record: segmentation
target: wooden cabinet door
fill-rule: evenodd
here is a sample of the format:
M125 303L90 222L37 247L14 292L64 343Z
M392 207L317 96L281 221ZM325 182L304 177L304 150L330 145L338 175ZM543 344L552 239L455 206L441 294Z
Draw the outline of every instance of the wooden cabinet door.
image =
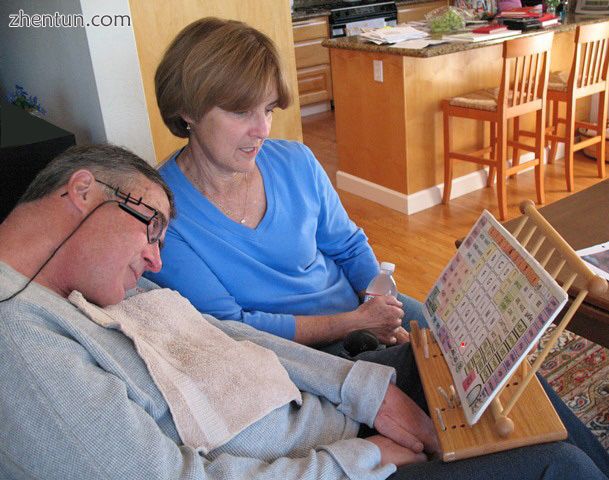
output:
M325 64L329 64L330 61L328 49L321 45L324 39L322 38L295 44L295 49L296 65L298 69L304 68L316 65Z
M301 21L293 22L293 29L294 43L318 38L326 38L329 36L328 31L328 23L326 17L318 17Z
M301 106L332 100L332 87L329 50L320 44L329 37L328 17L316 17L310 19L294 22L293 27L294 47L297 72L299 100Z
M328 101L332 99L332 93L331 70L329 64L324 64L298 70L298 86L300 102L301 106L316 103L323 101Z

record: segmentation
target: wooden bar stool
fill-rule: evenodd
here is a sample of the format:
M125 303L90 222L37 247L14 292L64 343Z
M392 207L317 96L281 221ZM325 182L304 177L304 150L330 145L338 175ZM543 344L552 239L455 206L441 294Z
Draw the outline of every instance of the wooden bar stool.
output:
M488 186L492 185L495 173L497 173L497 191L500 219L505 220L507 211L506 186L506 177L532 166L535 166L535 180L538 203L543 204L544 200L543 171L543 154L545 143L545 106L553 32L506 41L503 48L503 64L500 88L483 90L442 101L444 125L444 184L443 203L447 204L450 199L452 180L452 161L461 160L489 166ZM460 117L490 122L490 146L474 152L462 153L451 150L450 126L452 117ZM507 140L508 130L508 121L532 112L536 112L535 146ZM522 164L517 161L508 168L507 161L507 148L508 144L516 150L522 149L534 152L535 158Z
M553 163L556 153L558 140L565 143L565 173L568 192L573 191L574 185L573 160L574 152L596 144L596 152L598 176L603 179L605 175L605 150L608 92L609 84L607 77L609 46L609 20L607 22L578 26L575 38L575 51L570 72L554 72L550 74L547 97L552 106L552 116L547 129L547 139L551 145L548 163ZM599 93L598 113L595 123L575 121L576 105L577 100ZM596 131L596 135L576 143L575 138L576 129L581 127ZM559 102L566 102L566 118L559 118ZM565 136L558 135L558 124L565 124Z

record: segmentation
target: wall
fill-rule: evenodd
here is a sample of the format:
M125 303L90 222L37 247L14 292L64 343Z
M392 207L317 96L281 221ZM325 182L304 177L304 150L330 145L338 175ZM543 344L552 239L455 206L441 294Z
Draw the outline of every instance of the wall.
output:
M109 142L128 148L152 164L156 164L156 160L151 133L134 35L128 0L80 0L85 18L91 18L95 15L107 15L117 18L117 25L100 27L90 26L86 28L87 37L106 136ZM130 25L121 25L123 18L129 18Z
M84 28L9 28L9 14L17 14L21 8L28 14L58 12L68 14L82 14L79 0L34 0L27 2L15 0L5 0L0 3L0 94L4 96L13 90L15 84L21 85L31 94L38 96L40 102L47 111L46 119L52 123L74 133L78 143L103 142L106 138L94 75Z
M131 21L121 26L93 26L91 20L95 14L112 18L116 15L130 15L128 0L32 0L24 8L24 1L8 0L0 4L0 94L4 95L13 89L16 82L30 93L38 96L47 113L45 120L74 133L79 144L109 142L126 147L151 163L156 164ZM66 22L74 19L69 15L83 15L84 27L48 27L8 28L9 14L17 14L21 8L26 15L60 13Z

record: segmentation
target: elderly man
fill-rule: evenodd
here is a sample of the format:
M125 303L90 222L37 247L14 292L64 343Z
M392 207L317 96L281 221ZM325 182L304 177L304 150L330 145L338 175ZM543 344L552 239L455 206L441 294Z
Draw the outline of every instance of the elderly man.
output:
M172 195L155 170L133 154L109 145L71 148L41 171L0 230L0 478L90 479L319 478L384 479L399 467L393 478L482 478L493 474L497 478L565 478L571 474L587 478L607 478L599 471L602 456L588 438L578 443L586 452L569 443L553 443L450 464L426 460L438 447L430 418L394 384L396 376L392 368L363 361L352 363L232 322L219 322L196 313L192 321L204 324L206 335L179 331L180 318L170 319L172 311L193 315L186 300L150 285L131 294L144 270L157 271L161 268L160 250L169 218L173 216ZM405 364L396 377L403 388L417 384L407 346L389 350L379 362ZM227 364L202 376L196 367L228 359L234 350L236 367ZM146 311L139 323L127 324L128 313L138 309ZM249 359L263 359L256 365L239 364L241 353ZM163 299L151 311L144 309L156 298ZM236 385L256 398L240 397ZM267 376L277 380L260 389ZM161 329L154 330L157 320L166 322ZM201 362L184 371L193 358ZM153 332L166 341L155 344ZM233 380L222 385L222 374ZM224 346L214 350L214 338ZM363 431L374 429L365 439Z

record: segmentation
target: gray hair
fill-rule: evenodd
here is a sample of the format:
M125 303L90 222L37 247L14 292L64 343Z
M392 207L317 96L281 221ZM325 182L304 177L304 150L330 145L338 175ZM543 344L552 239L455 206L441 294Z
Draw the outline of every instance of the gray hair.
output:
M81 169L89 170L96 178L123 190L135 184L138 176L142 176L157 184L164 190L170 205L170 219L175 217L175 208L173 194L168 186L156 170L141 158L129 151L117 146L106 144L71 147L56 157L42 170L36 176L19 200L18 205L43 198L67 184L72 174Z

